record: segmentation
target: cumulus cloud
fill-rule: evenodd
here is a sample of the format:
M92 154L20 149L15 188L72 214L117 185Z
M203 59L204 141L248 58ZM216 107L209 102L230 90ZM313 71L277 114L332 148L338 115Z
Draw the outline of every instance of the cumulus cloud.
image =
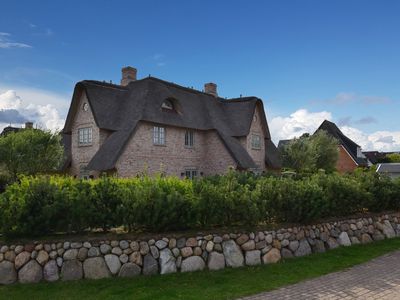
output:
M59 111L51 104L46 104L44 105L32 103L33 102L27 103L19 96L15 90L8 90L0 94L0 130L11 124L17 127L21 127L25 122L30 121L35 123L39 128L49 129L53 131L62 129L65 121L60 115Z
M4 32L0 32L0 48L6 49L15 48L29 48L33 47L29 45L24 43L16 42L10 39L11 35L11 34Z
M324 120L331 120L332 116L330 112L325 111L319 112L310 112L305 109L300 109L293 113L288 117L276 117L272 119L269 123L269 127L271 131L273 137L276 142L283 139L289 139L300 136L305 133L313 133Z
M269 126L273 140L276 144L280 140L298 137L305 133L314 133L316 130L324 120L333 120L331 113L326 111L318 112L310 112L305 109L300 109L293 113L288 117L280 117L280 116L273 118L269 121ZM400 151L400 131L378 131L368 134L356 128L349 125L351 122L351 117L346 117L338 120L336 123L344 134L361 146L363 150L392 151ZM369 116L355 121L354 124L365 124L377 121Z

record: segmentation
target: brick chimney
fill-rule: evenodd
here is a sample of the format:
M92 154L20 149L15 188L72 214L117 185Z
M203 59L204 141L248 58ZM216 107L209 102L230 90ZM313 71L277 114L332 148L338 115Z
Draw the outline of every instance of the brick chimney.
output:
M218 97L217 90L217 85L215 83L209 82L211 83L207 83L204 85L204 89L205 93L212 95L215 97Z
M122 68L122 74L121 85L123 86L127 86L130 82L135 81L136 81L137 69L129 66Z
M25 129L33 129L33 122L26 122L25 125Z

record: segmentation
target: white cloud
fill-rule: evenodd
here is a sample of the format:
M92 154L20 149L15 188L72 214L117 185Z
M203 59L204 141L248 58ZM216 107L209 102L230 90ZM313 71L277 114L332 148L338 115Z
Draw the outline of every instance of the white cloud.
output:
M273 140L276 144L280 140L285 139L289 139L300 136L304 133L314 133L315 131L325 119L328 120L332 120L332 114L326 111L318 112L310 112L305 109L299 109L288 117L276 117L269 121L269 126ZM347 122L343 122L343 127L338 122L337 124L343 133L355 142L361 146L363 150L392 151L400 151L400 131L377 131L370 134L364 132L356 128L349 126Z
M0 94L0 109L1 113L0 116L0 130L12 123L13 126L19 127L23 125L21 121L33 121L39 128L49 129L53 131L62 129L65 121L63 117L61 117L59 112L53 104L45 104L45 105L32 102L26 102L22 99L29 99L29 97L22 97L14 90L8 90ZM45 103L46 96L48 97L47 93L43 93L43 97L41 103ZM33 98L38 97L37 93Z
M324 120L331 120L332 116L330 112L325 111L319 112L310 112L305 109L300 109L293 113L288 117L276 117L272 119L269 123L269 127L273 138L276 142L283 139L289 139L300 136L304 133L313 133Z
M10 39L11 34L3 32L0 32L0 48L6 49L15 48L29 48L33 47L29 45L24 43L15 42Z

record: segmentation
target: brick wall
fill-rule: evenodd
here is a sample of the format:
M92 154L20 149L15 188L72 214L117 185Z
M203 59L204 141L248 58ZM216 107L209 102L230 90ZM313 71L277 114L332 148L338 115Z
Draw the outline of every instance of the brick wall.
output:
M143 172L150 174L162 172L168 175L175 175L181 177L181 174L187 169L193 168L198 170L198 175L201 171L205 175L226 172L229 166L236 167L235 163L215 131L204 131L194 130L194 147L185 147L185 133L187 129L169 126L164 126L166 129L165 134L166 142L164 146L157 145L153 145L153 130L154 124L146 122L140 122L135 132L130 139L122 154L118 160L116 166L118 176L125 177L133 176Z
M338 161L336 165L338 172L343 173L350 172L354 171L357 166L353 159L352 158L343 147L343 146L340 145L339 148L339 157Z
M83 108L84 103L88 103L87 97L85 93L83 93L79 102L77 112L71 129L72 131L71 149L72 159L71 163L70 174L74 176L79 176L81 166L86 166L98 150L102 141L104 141L108 133L99 129L96 124L90 106L87 111L84 111ZM78 141L78 129L86 127L92 127L92 144L89 146L79 146ZM89 175L97 176L99 172L91 171Z

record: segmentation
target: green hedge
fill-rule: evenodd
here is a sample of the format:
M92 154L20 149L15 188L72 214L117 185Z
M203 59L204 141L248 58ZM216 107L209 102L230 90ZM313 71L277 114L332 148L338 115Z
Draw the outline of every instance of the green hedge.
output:
M160 231L235 225L255 225L268 223L285 222L305 223L327 217L339 217L367 211L377 212L387 210L396 210L400 208L400 182L378 177L372 172L362 172L347 176L318 174L302 178L282 178L271 176L265 177L233 172L227 175L208 177L193 181L169 177L119 179L108 177L88 181L54 176L24 177L17 183L10 185L0 196L0 231L7 236L20 235L42 235L54 232L80 232L90 229L100 228L107 230L113 227L125 226L128 230L139 230Z

